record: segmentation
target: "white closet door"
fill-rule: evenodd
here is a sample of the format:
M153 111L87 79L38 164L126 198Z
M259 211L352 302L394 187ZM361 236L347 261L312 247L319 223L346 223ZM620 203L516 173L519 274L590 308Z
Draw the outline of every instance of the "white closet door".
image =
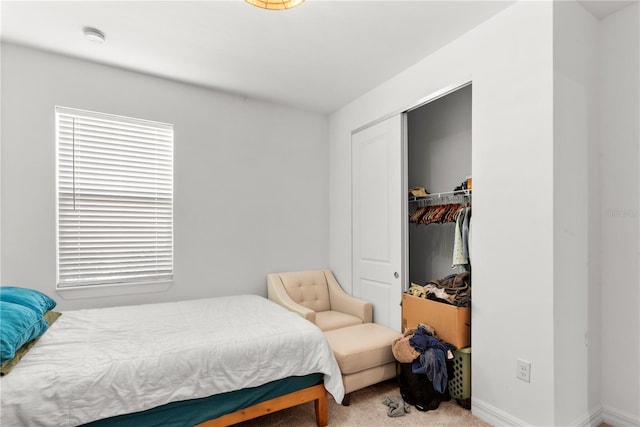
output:
M374 322L385 325L399 331L401 326L402 260L402 215L404 198L402 192L402 162L403 116L399 114L384 121L367 128L352 135L352 172L353 282L353 291L355 296L373 303Z

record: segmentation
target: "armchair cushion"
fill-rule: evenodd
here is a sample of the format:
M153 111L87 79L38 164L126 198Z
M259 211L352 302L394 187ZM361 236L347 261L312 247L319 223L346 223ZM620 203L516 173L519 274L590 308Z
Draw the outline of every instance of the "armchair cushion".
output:
M349 295L339 285L331 271L327 270L315 270L280 273L272 273L267 276L268 298L299 314L314 323L322 330L326 331L359 324L372 322L372 304Z
M331 309L330 305L329 292L327 285L327 281L322 271L309 271L305 272L289 272L279 274L281 281L292 300L301 305L316 312L327 311Z
M363 323L360 318L347 314L332 310L315 313L315 324L323 331L327 331Z
M306 307L299 304L292 299L287 292L278 274L269 274L267 283L268 291L268 299L273 301L296 313L315 324L315 312Z

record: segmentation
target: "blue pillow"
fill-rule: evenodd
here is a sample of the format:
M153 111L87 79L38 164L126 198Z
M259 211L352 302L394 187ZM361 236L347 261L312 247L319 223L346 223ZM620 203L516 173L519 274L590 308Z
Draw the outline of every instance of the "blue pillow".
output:
M38 314L29 308L12 302L0 301L0 364L13 358L16 351L25 344L43 334L48 328L48 323Z
M0 286L0 301L10 302L24 306L29 308L36 312L41 317L48 311L52 309L56 306L56 302L46 295L36 290L25 288L9 286Z

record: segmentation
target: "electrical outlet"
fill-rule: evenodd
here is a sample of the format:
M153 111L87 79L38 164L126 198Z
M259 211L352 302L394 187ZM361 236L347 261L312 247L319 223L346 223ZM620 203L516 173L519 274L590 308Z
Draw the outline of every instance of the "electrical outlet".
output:
M520 359L517 359L517 378L527 382L530 382L530 376L531 362Z

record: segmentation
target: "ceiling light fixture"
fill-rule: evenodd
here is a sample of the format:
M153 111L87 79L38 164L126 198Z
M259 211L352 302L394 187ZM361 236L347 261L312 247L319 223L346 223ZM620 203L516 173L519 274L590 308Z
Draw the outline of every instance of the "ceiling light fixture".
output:
M89 27L85 27L83 30L84 35L86 39L92 42L99 43L101 44L105 42L105 34L99 30Z
M244 0L248 3L260 8L270 10L277 10L290 9L303 3L306 0Z

